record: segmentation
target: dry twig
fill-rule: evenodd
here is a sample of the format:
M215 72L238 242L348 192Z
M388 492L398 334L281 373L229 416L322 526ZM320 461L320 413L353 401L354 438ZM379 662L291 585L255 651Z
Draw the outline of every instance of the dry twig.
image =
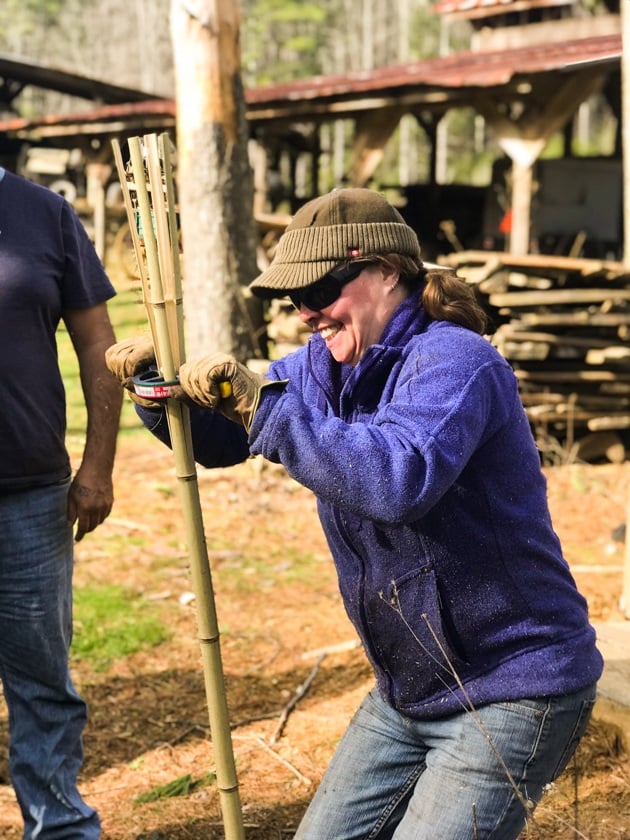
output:
M306 694L317 674L320 665L327 654L321 654L306 680L297 688L294 695L287 705L283 709L278 726L270 741L271 744L275 743L281 738L289 716L301 698Z
M310 786L313 782L304 775L288 761L281 756L276 752L259 736L255 736L255 742L270 755L285 766L301 781L305 784Z

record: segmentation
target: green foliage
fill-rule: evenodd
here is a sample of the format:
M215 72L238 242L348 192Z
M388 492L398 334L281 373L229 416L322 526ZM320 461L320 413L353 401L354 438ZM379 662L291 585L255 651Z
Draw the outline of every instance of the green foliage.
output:
M562 132L555 132L548 140L540 155L540 159L554 159L562 157L564 153L564 137Z
M14 21L31 19L35 22L39 23L49 21L58 15L64 4L64 0L3 0L1 12L2 18L13 18Z
M429 9L421 7L415 10L410 23L409 42L409 55L412 60L421 60L436 56L439 51L440 27L440 17Z
M269 15L269 21L272 23L284 23L299 24L312 23L321 24L325 19L326 13L320 6L312 3L291 3L284 0L263 0L263 2L256 3L256 14L260 13L261 9L266 7Z
M63 7L65 0L4 0L0 6L0 46L11 48L16 38L22 36L29 36L37 30L44 31L48 26L52 25Z
M77 587L74 594L74 637L72 647L73 658L88 660L96 670L105 670L114 661L137 651L159 644L171 637L170 632L150 609L145 601L136 597L134 593L121 586Z
M247 0L243 5L242 48L242 63L248 84L259 85L293 80L302 76L315 75L320 72L317 51L325 27L327 11L315 3L289 2L285 0Z
M166 784L156 786L149 790L137 796L133 801L135 805L143 804L156 801L167 798L187 795L202 787L208 786L216 781L216 775L213 773L205 775L194 782L190 774L186 774L177 778Z

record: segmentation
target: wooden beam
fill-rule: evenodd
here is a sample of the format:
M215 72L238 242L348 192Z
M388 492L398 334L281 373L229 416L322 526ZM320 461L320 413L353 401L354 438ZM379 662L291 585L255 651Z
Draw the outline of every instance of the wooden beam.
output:
M400 107L391 107L362 113L355 121L355 135L351 155L351 161L349 169L349 181L352 186L365 186L382 159L385 146L397 127L405 110Z
M611 289L595 288L585 289L570 288L535 291L497 293L489 295L489 303L495 307L516 307L566 305L600 304L606 302L622 303L630 300L630 289L609 288Z
M510 118L489 95L480 95L475 98L474 107L482 114L493 130L502 149L512 161L511 229L509 237L509 251L514 254L527 254L530 249L531 203L533 184L533 167L549 138L563 127L574 114L578 105L601 87L605 79L603 74L591 70L564 76L559 73L543 80L546 96L542 99L544 106L540 108L538 97L534 98L517 118ZM555 90L547 90L554 81L557 85Z
M491 263L498 267L525 270L572 272L576 272L584 276L602 275L620 279L630 275L630 267L626 267L622 262L616 261L542 254L532 254L518 255L497 251L468 250L439 256L439 260L441 264L457 267L468 265L484 265Z

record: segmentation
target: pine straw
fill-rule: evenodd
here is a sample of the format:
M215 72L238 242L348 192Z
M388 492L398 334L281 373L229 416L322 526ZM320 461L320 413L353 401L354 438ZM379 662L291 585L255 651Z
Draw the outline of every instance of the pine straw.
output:
M291 482L282 471L251 462L235 469L199 475L222 637L222 647L247 840L286 840L291 837L346 724L372 681L363 653L350 645L324 657L307 691L286 717L280 738L273 740L287 705L312 673L319 650L355 639L342 607L311 495ZM223 838L217 793L211 784L187 794L134 805L136 797L188 774L194 783L213 770L193 606L180 599L190 588L169 456L148 435L122 441L116 471L116 506L109 523L79 545L76 583L119 583L149 598L175 632L171 641L116 663L105 675L80 662L75 669L76 682L90 704L91 721L85 737L86 758L81 789L102 815L105 840L214 840ZM610 531L624 519L626 468L606 466L593 468L563 468L550 474L550 498L558 532L565 543L570 562L581 569L591 564L596 572L581 571L578 578L596 619L618 618L622 548L611 540ZM576 840L575 827L590 840L630 840L630 763L613 728L594 720L577 754L577 778L571 766L545 796L534 817L544 840ZM20 840L19 817L11 788L6 783L6 712L0 704L0 838ZM314 575L303 575L290 560L296 551L310 552ZM233 585L237 573L242 585Z

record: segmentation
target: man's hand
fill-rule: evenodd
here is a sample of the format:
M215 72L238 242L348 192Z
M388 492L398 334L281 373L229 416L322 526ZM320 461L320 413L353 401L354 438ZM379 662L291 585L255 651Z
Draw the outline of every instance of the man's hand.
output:
M77 524L75 538L76 542L80 541L85 534L92 531L105 520L111 511L113 504L113 489L111 477L107 474L101 478L95 474L91 475L89 470L85 467L80 467L69 488L68 501L68 520L71 525Z
M78 359L81 383L87 414L85 445L80 465L70 486L67 504L67 518L70 523L77 526L75 539L80 540L84 534L98 526L110 513L113 501L112 477L122 397L119 385L106 367L105 354L115 341L115 335L108 316L106 303L89 308L65 310L63 316Z
M269 384L269 380L251 370L232 357L221 353L216 353L182 365L179 370L179 383L184 393L195 403L204 407L216 410L234 422L240 422L249 433L258 406L262 387Z

